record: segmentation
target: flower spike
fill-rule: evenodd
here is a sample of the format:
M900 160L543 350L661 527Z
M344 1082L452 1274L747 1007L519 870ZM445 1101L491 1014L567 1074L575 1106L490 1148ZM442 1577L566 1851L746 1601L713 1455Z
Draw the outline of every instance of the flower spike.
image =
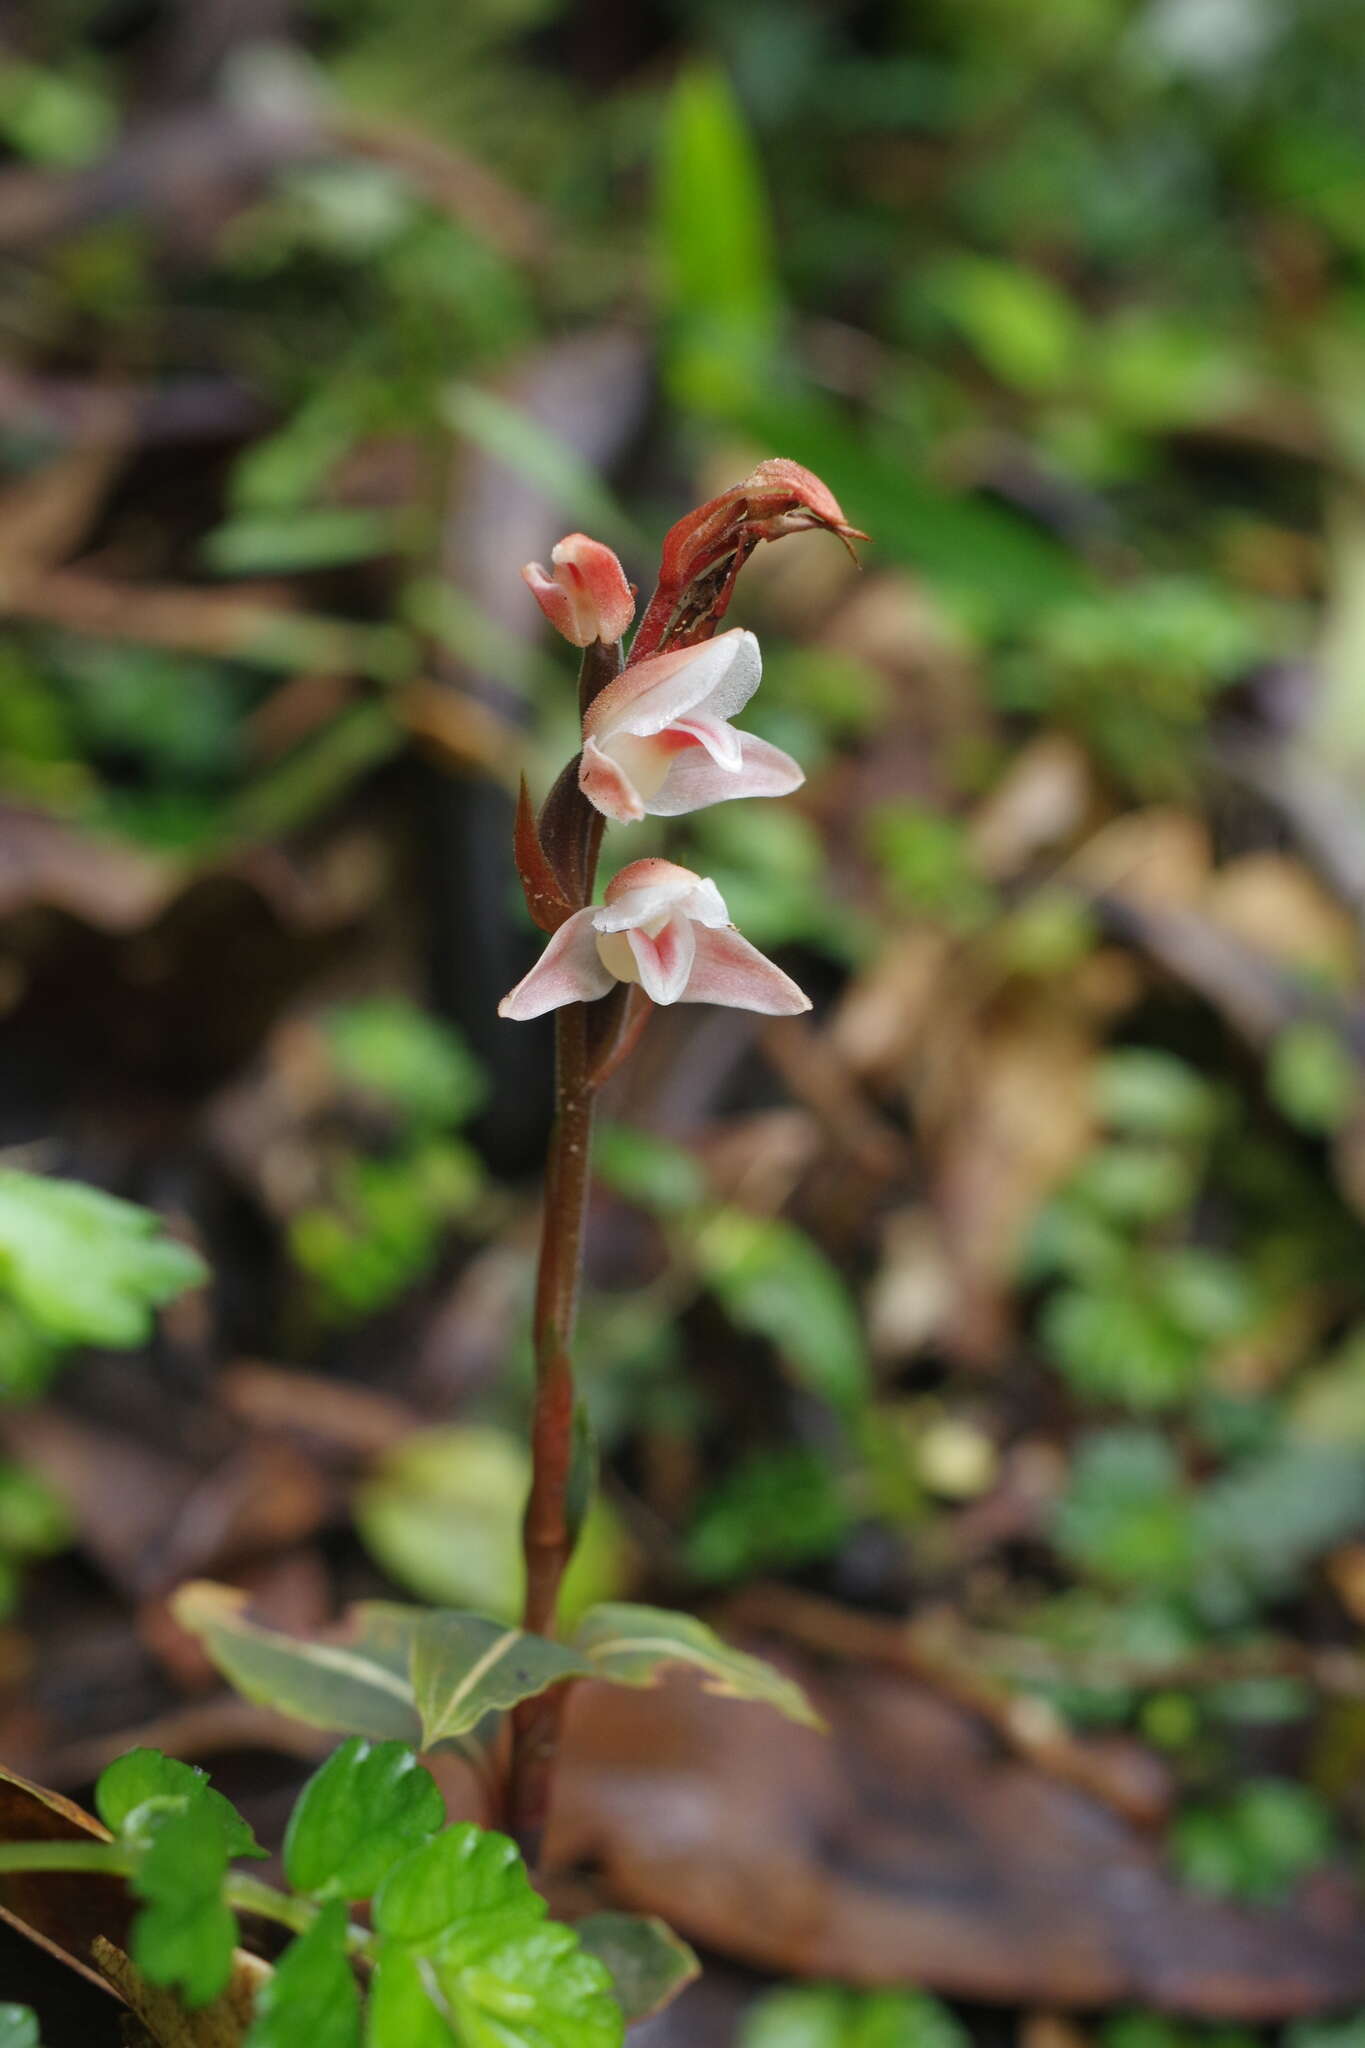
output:
M608 887L603 905L574 912L555 932L537 964L499 1005L499 1016L525 1021L572 1002L597 1000L619 982L637 984L654 1003L707 1002L771 1015L800 1013L810 1008L809 999L786 974L735 931L715 883L667 860L649 857L628 865Z
M598 639L608 643L619 642L634 619L634 588L628 583L620 561L610 548L578 532L561 540L552 550L550 574L538 562L524 565L522 575L546 618L572 644L585 648Z
M785 795L805 781L800 767L776 746L730 726L759 685L762 664L758 644L752 633L736 629L707 642L654 657L624 671L594 698L585 716L579 787L596 809L618 822L634 822L647 815L674 816L735 797Z
M740 569L759 542L814 528L833 532L847 545L868 537L849 523L828 487L803 466L787 458L771 458L757 465L748 477L678 521L665 538L659 583L641 622L630 655L636 664L665 646L672 648L693 644L712 633L728 607Z

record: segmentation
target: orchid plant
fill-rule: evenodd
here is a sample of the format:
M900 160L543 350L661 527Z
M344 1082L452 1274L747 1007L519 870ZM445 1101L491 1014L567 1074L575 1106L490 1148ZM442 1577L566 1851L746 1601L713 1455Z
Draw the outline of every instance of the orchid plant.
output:
M118 1993L156 2043L289 2048L305 2037L335 2048L617 2048L628 2022L656 2009L696 1972L691 1951L658 1921L615 1912L557 1926L528 1877L539 1861L566 1694L579 1679L648 1686L666 1664L689 1664L711 1689L815 1721L799 1686L687 1615L615 1602L588 1609L566 1640L557 1631L560 1590L589 1488L572 1361L596 1094L633 1047L655 1003L710 1002L780 1016L810 1007L798 986L736 931L714 882L664 858L634 859L593 902L604 825L679 814L734 797L783 795L801 785L801 769L778 749L732 725L760 683L761 659L752 633L718 630L742 565L758 542L811 528L860 539L825 486L795 463L775 459L677 524L666 540L659 584L622 659L635 598L614 553L577 533L522 573L546 616L581 651L582 748L535 815L523 783L514 846L531 915L549 939L539 960L499 1006L509 1020L556 1012L557 1071L535 1298L532 1480L523 1525L526 1589L521 1627L466 1612L364 1602L324 1637L297 1637L259 1623L235 1587L186 1585L173 1601L176 1617L245 1697L348 1737L304 1786L283 1841L284 1890L231 1866L261 1851L245 1821L197 1769L148 1748L111 1763L97 1786L98 1819L0 1766L0 1895L37 1937ZM417 1755L459 1751L488 1824L446 1820L442 1792ZM293 1937L272 1969L238 1947L239 1913L276 1923ZM40 1890L6 1890L12 1879L57 1872L91 1888L65 1920ZM36 2042L31 2013L0 2009L4 2038ZM195 1276L183 1264L154 1276L159 1298Z
M532 1432L533 1476L524 1525L526 1631L553 1635L559 1588L572 1551L576 1406L571 1355L582 1255L594 1097L636 1042L653 1004L711 1002L768 1014L792 1014L810 1007L798 985L735 930L715 883L667 860L641 859L620 870L597 908L592 901L604 824L678 815L733 797L786 795L804 781L799 766L778 748L731 725L760 685L761 659L756 638L742 629L718 633L741 569L758 543L813 529L861 540L826 485L794 461L775 457L677 523L665 540L659 581L626 655L621 642L633 616L633 593L612 550L578 533L553 549L550 572L532 563L522 573L548 620L582 651L579 694L584 743L535 816L523 781L516 828L517 861L531 917L551 937L537 964L500 1004L500 1015L518 1021L556 1010L556 1113L548 1153L534 1323L537 1384ZM557 1687L517 1707L510 1779L509 1821L529 1860L540 1851L565 1690Z

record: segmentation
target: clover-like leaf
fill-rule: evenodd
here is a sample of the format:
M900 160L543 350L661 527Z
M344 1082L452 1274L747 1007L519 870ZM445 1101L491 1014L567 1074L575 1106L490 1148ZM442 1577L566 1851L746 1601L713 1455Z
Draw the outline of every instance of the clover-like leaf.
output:
M476 1615L438 1610L423 1617L413 1633L411 1675L425 1749L459 1737L475 1727L488 1713L505 1710L568 1678L591 1675L591 1666L569 1648Z
M177 1620L201 1641L216 1665L246 1699L275 1708L311 1725L381 1741L419 1742L421 1730L408 1673L412 1642L421 1611L387 1603L363 1603L349 1610L343 1627L328 1637L300 1638L263 1626L248 1617L244 1596L235 1589L200 1580L181 1588L172 1603Z
M205 1803L168 1804L155 1811L156 1802L146 1802L137 1812L151 1818L148 1842L129 1879L132 1890L144 1903L133 1924L130 1952L135 1963L153 1983L178 1988L190 2007L206 2004L225 1988L231 1975L237 1938L236 1918L221 1896L228 1861L222 1826Z
M602 1911L575 1923L574 1931L584 1949L605 1964L613 1980L614 1993L629 2026L662 2009L699 1974L700 1965L694 1951L660 1919L614 1911Z
M572 1642L600 1677L622 1684L643 1687L654 1683L661 1669L673 1664L689 1665L702 1672L706 1691L770 1705L790 1719L817 1728L823 1724L801 1688L763 1660L732 1648L697 1618L669 1610L623 1603L607 1603L591 1609L580 1622Z
M293 1941L258 1994L254 2018L242 2048L347 2048L360 2048L361 2014L359 1991L346 1955L346 1911L340 1899L325 1906L312 1926Z
M96 1786L95 1803L100 1817L115 1835L136 1831L139 1811L152 1801L159 1807L171 1802L188 1802L221 1827L227 1858L264 1857L269 1853L258 1844L250 1826L223 1794L211 1785L206 1772L147 1746L123 1753L104 1770Z
M47 1178L13 1169L0 1169L0 1288L50 1336L64 1342L126 1347L143 1343L151 1333L153 1310L206 1278L205 1264L192 1250L165 1235L160 1219L145 1209L79 1183Z
M450 2033L462 2042L495 2048L618 2048L625 2024L606 1967L583 1949L573 1931L546 1918L545 1903L530 1885L515 1846L506 1838L466 1824L450 1828L410 1854L393 1869L375 1897L372 1918L381 1944L370 2027L375 2048L447 2048ZM420 1987L448 2033L431 2028L417 1994Z
M356 1900L370 1897L394 1865L413 1848L433 1835L445 1824L445 1803L432 1777L403 1742L387 1742L374 1746L355 1736L341 1745L307 1782L295 1805L284 1840L284 1868L293 1889L323 1899Z

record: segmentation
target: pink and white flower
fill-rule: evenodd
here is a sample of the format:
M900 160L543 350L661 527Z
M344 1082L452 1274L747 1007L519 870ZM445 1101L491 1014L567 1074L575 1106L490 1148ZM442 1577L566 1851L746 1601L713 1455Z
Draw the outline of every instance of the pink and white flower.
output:
M572 644L585 648L596 640L619 642L631 624L635 611L634 592L614 551L578 532L562 539L551 552L552 573L538 563L525 564L521 573L546 618Z
M603 905L574 912L554 933L539 961L499 1005L499 1016L522 1021L575 1001L591 1001L607 994L616 982L638 983L654 1003L706 1002L773 1015L808 1011L810 1001L791 979L736 931L714 882L667 860L649 857L626 866L607 888Z
M786 795L804 782L802 770L785 752L761 739L735 730L729 722L747 705L761 678L761 655L753 633L734 629L700 644L655 656L630 667L598 694L586 713L579 787L597 809L618 822L635 822L646 815L675 816L731 798Z

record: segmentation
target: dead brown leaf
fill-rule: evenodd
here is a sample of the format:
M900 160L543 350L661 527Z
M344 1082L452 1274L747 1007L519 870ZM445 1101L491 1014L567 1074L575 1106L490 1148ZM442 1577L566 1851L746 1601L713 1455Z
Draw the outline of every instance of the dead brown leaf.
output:
M1281 1908L1236 1909L1180 1890L1156 1845L1097 1802L1000 1751L973 1719L905 1679L855 1670L824 1676L798 1671L831 1726L828 1738L703 1692L684 1677L645 1693L585 1684L574 1693L550 1850L556 1864L598 1863L613 1898L633 1910L659 1913L688 1938L761 1969L865 1985L918 1984L948 1995L1067 2009L1132 2000L1161 2009L1260 2023L1365 1999L1359 1899L1346 1879L1327 1873Z

